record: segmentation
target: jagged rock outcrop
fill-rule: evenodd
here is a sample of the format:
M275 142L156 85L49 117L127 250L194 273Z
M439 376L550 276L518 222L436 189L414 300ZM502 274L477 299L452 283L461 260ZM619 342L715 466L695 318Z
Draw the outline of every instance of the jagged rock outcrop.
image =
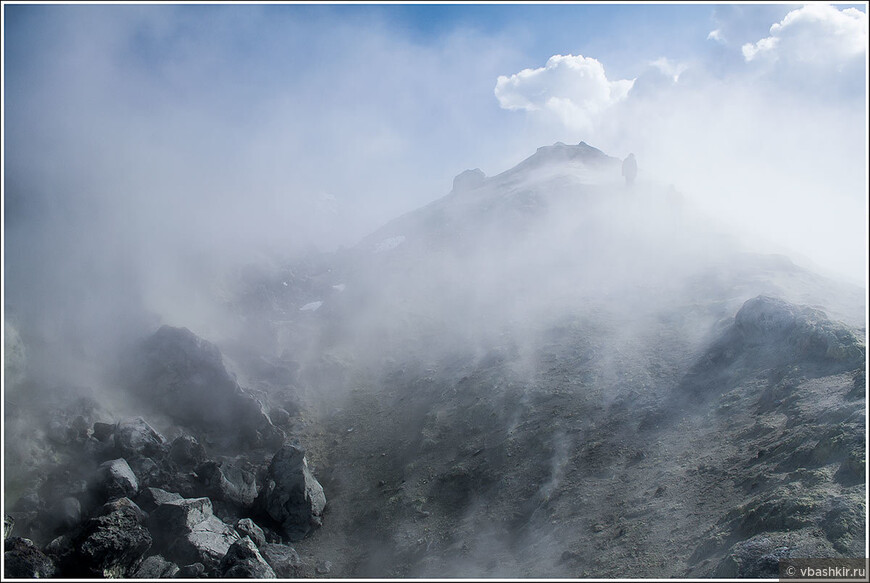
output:
M321 526L326 500L323 489L310 470L303 450L293 445L287 445L276 453L269 466L265 483L257 502L259 509L279 526L285 536L294 541L304 538L312 529Z
M195 437L188 435L181 435L172 442L170 449L170 459L181 467L186 468L194 468L204 462L206 458L206 454L205 450Z
M283 432L272 424L262 404L240 386L224 365L222 355L218 347L187 329L164 326L141 344L138 350L127 359L124 368L127 381L131 390L141 399L156 407L183 426L199 429L233 441L238 445L280 444L284 437Z
M295 549L287 545L279 544L267 543L259 547L260 553L273 569L279 578L300 578L305 576L302 562L298 554Z
M114 430L114 444L121 455L130 459L138 457L152 458L164 456L168 451L168 444L164 437L141 417L121 421Z
M226 554L221 560L219 570L222 578L277 578L276 573L263 558L254 543L249 537L245 536L230 547Z
M184 499L180 494L173 492L169 492L161 488L147 487L142 490L136 500L137 504L144 510L150 513L161 505L177 500Z
M174 563L168 561L160 555L153 555L143 560L141 564L132 575L133 578L151 579L168 578L174 577L179 571L179 567Z
M139 490L139 483L135 474L126 460L121 458L105 462L99 466L96 478L96 484L97 490L107 498L115 498L126 497L131 498L135 497Z
M102 507L98 515L86 521L79 533L72 538L71 544L72 552L67 560L66 571L77 576L92 577L121 578L130 576L138 567L146 551L151 547L152 538L145 524L145 514L133 502L126 498L122 498Z
M207 498L171 500L157 507L150 515L148 524L155 539L155 547L163 556L179 565L186 565L197 562L202 563L210 571L215 569L232 544L240 538L234 529L214 515L211 501Z
M692 368L681 383L681 391L695 398L705 398L715 391L720 394L741 382L747 374L759 370L784 371L796 367L809 376L830 375L863 368L865 360L865 347L855 333L842 323L831 321L822 311L804 306L798 306L777 298L759 296L745 302L730 325Z
M244 518L237 521L235 528L238 533L243 537L248 536L258 548L266 544L266 537L263 530L249 518Z
M11 537L4 540L4 578L49 578L55 576L56 570L54 562L46 555L29 539L18 537Z
M214 461L206 461L196 469L196 474L203 485L208 496L213 500L224 501L243 509L251 507L258 496L258 487L255 474L239 464L228 461L221 463Z

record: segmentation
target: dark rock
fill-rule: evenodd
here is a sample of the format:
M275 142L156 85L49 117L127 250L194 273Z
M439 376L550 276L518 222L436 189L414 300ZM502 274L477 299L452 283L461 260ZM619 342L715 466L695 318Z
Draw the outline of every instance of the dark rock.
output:
M266 539L264 531L249 518L244 518L237 521L235 528L238 533L243 537L248 536L258 548L266 543Z
M232 544L240 538L233 528L223 522L214 515L211 501L207 498L173 500L160 505L150 514L149 525L154 535L157 549L168 559L172 560L178 564L203 563L208 570L214 570Z
M174 500L181 500L182 496L177 493L164 490L159 488L147 487L142 490L136 500L138 505L147 512L151 512L161 505Z
M764 536L759 535L733 545L726 556L719 563L716 568L714 578L774 578L779 576L779 561L791 556L789 547L777 546L775 542Z
M267 543L259 546L260 553L272 568L279 578L298 578L303 577L303 567L302 562L297 552L288 545Z
M206 452L202 445L193 436L187 435L182 435L173 441L170 448L170 456L171 460L180 466L186 468L193 468L203 463L206 459Z
M125 366L132 390L141 398L156 406L181 424L196 427L227 439L245 444L256 443L259 438L270 433L271 423L262 406L252 395L240 387L234 377L226 370L220 350L213 344L199 337L188 329L163 326L145 342Z
M206 567L201 563L196 563L188 564L181 567L174 577L177 578L201 578L205 576Z
M4 514L4 540L10 537L14 527L15 521L13 517L7 514Z
M11 537L4 540L4 578L48 578L56 575L56 567L52 559L46 555L29 539L17 537Z
M129 461L130 466L137 478L140 488L149 486L162 484L166 481L164 473L159 465L152 458L144 457L136 457Z
M252 506L258 495L258 489L255 474L234 463L227 461L220 464L213 461L208 461L197 468L196 472L206 489L208 496L213 499L225 501L243 508L248 508Z
M258 500L258 506L269 518L279 524L285 536L293 540L300 540L314 528L322 525L322 515L326 504L326 500L322 487L310 471L302 449L288 444L275 454L268 468L266 482Z
M139 506L127 497L122 497L105 503L96 511L95 516L104 516L122 510L132 512L136 517L139 522L144 524L147 518L147 513L142 510Z
M107 461L100 465L97 472L97 490L108 498L135 497L139 489L139 483L133 471L125 459L119 457L119 459Z
M133 578L151 579L168 578L176 576L179 572L179 567L174 563L168 561L160 555L153 555L146 558L133 574Z
M74 537L77 532L73 531L71 533L67 533L59 536L54 539L45 546L44 552L54 561L55 565L68 565L75 549L74 546Z
M114 433L116 425L114 424L99 422L95 422L93 426L93 437L101 442L106 442Z
M822 526L829 541L833 543L835 549L844 554L849 552L850 545L854 540L859 541L864 539L865 527L865 505L862 499L851 503L845 499L838 499L833 505L832 509L826 513Z
M807 307L794 305L779 299L761 296L746 301L736 315L733 324L725 330L691 369L680 384L680 392L703 398L711 393L722 394L741 383L744 378L758 370L786 371L813 378L864 368L865 349L860 339L845 325L828 319L823 312ZM772 394L762 395L767 411L778 401Z
M133 573L139 565L145 552L151 547L152 539L150 534L143 524L143 512L129 500L121 499L103 507L107 513L88 520L73 541L74 551L69 562L70 573L74 576L123 578Z
M232 545L220 563L219 571L222 577L229 578L277 578L275 572L263 558L252 540L246 536Z
M114 443L122 456L131 458L142 457L160 457L166 454L167 448L166 439L142 418L138 417L133 419L126 420L119 423L114 432Z

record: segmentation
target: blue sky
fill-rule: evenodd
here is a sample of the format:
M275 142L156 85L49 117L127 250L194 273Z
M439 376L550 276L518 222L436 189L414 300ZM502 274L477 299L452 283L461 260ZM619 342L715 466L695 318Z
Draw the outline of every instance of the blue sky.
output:
M636 151L643 179L673 184L709 212L833 272L863 278L866 244L866 4L825 6L816 10L788 4L684 5L551 5L4 5L6 225L21 244L38 250L38 237L66 234L67 265L90 255L109 240L121 254L148 258L184 247L195 257L211 252L245 255L249 249L348 245L386 221L448 193L454 175L477 166L490 175L506 170L547 143L585 141L617 157Z

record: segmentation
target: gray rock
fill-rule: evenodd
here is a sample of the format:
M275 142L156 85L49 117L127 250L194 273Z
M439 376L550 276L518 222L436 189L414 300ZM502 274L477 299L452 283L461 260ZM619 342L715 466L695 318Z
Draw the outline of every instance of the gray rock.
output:
M135 497L139 489L139 483L133 471L125 459L121 458L102 463L97 470L97 481L98 489L101 493L109 498L115 498L126 497L130 498Z
M197 468L196 472L206 489L206 493L213 499L225 501L243 508L250 508L256 500L258 493L256 477L253 473L232 462L224 462L220 464L209 460Z
M220 350L213 344L199 337L188 329L163 326L141 345L140 349L126 366L131 388L141 397L164 411L181 424L199 428L231 441L248 444L273 436L272 425L261 404L249 393L240 387L235 379L225 368Z
M144 524L147 517L147 514L135 503L127 497L122 497L105 503L93 514L96 516L104 516L121 510L128 511L135 515L138 521Z
M205 576L206 567L201 563L198 562L182 566L174 576L176 578L183 578L187 579L194 578L201 578Z
M207 498L173 500L159 506L150 514L149 525L157 543L157 550L178 564L203 563L208 571L215 569L232 544L240 538L233 528L223 522L214 515L211 501Z
M775 542L764 536L756 536L735 544L717 566L713 577L722 578L774 578L779 576L779 561L791 556L789 547L777 546Z
M193 468L204 462L206 458L206 452L202 445L193 436L187 435L182 435L173 441L170 448L170 458L178 465L185 468Z
M266 482L258 500L259 505L263 512L280 525L283 533L291 540L300 540L312 530L322 524L322 515L327 501L322 487L310 471L302 449L288 444L276 453L268 468Z
M267 543L259 546L260 553L273 569L279 578L299 578L304 577L302 561L295 549L287 545Z
M133 578L153 579L174 577L179 571L179 567L174 563L168 561L160 555L153 555L146 558L133 574Z
M113 424L101 422L94 422L92 433L95 439L101 442L106 442L114 433L117 424Z
M222 577L229 578L277 578L276 573L262 557L253 541L247 536L232 544L220 563L219 571Z
M152 458L144 457L137 457L128 462L138 480L140 487L147 487L153 485L158 485L164 483L164 475L159 465Z
M10 537L14 527L15 521L13 517L7 514L4 514L4 540Z
M79 577L92 577L123 578L132 574L138 567L146 551L151 547L152 537L143 524L144 513L128 499L121 499L104 506L101 510L109 512L88 520L72 542L74 550L68 565L71 575Z
M174 500L181 500L182 496L177 493L164 490L159 488L148 487L143 489L137 498L137 502L140 507L147 512L151 512L159 506Z
M29 539L17 537L11 537L4 540L4 578L48 578L56 575L56 567L52 559L40 551L38 547Z
M258 548L266 543L266 539L264 531L249 518L242 518L236 523L235 530L243 537L248 536Z
M168 447L165 438L151 426L142 417L138 417L120 422L114 432L114 440L116 448L120 451L123 456L132 458L141 457L159 457L166 454Z

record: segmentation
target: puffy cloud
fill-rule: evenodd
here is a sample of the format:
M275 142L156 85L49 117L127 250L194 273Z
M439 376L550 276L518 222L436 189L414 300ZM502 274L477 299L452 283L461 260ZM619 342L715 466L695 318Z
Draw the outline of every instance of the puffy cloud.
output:
M838 9L830 5L814 3L789 12L781 22L773 24L770 29L770 36L761 39L755 43L747 43L741 48L746 62L761 59L782 60L817 66L837 65L863 56L866 50L868 35L868 23L867 14L854 8Z
M535 69L525 69L509 77L499 75L494 91L501 107L510 110L538 111L554 115L570 129L586 129L592 125L595 117L616 103L624 99L634 84L634 80L608 81L603 65L595 59L578 55L555 55L550 57L544 67Z
M721 29L715 29L710 32L707 37L708 40L713 40L720 43L724 42L724 38L722 34Z
M658 69L661 73L670 78L676 83L679 79L680 75L689 67L684 63L675 63L664 57L662 57L654 61L650 62L650 65Z

